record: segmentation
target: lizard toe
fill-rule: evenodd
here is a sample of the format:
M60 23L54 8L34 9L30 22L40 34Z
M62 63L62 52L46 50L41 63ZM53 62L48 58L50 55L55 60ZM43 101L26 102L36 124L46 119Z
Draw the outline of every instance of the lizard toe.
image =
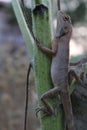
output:
M36 117L38 117L38 114L41 110L44 114L42 118L46 116L50 116L54 114L54 113L53 109L52 111L49 111L47 108L43 107L37 107L35 110Z

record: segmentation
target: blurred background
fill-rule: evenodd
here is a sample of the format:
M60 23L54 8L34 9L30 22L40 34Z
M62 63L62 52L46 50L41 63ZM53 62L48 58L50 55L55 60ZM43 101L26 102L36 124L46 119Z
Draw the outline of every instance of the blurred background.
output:
M29 57L27 48L21 33L14 14L11 4L11 0L0 0L0 130L23 130L24 113L25 97L26 76L29 63ZM87 55L87 0L62 0L62 9L68 13L71 16L73 25L73 35L70 44L70 57L74 57L78 56L81 57L81 55ZM37 105L37 96L35 88L33 72L31 73L30 82L29 105L28 114L28 123L27 125L28 129L33 130L38 130L40 129L40 125L39 120L35 117L35 113L34 111ZM54 12L54 27L55 25L56 21L55 17L56 15ZM28 3L31 8L31 2L32 1L28 0Z

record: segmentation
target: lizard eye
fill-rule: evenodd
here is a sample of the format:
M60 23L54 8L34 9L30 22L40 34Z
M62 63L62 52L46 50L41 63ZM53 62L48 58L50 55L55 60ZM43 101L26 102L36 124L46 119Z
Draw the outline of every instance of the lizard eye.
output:
M67 17L66 15L63 19L65 20L63 21L68 21L69 19L68 15Z

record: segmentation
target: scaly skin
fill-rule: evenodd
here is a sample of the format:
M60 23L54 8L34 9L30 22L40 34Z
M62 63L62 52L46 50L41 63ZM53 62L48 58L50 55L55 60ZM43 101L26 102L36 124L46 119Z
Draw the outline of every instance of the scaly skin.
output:
M37 44L38 47L42 52L47 53L53 56L52 60L51 69L51 75L54 87L54 88L45 93L41 96L41 99L44 105L44 108L38 108L38 111L42 110L43 111L47 113L49 115L51 115L55 113L53 109L49 103L48 103L47 99L48 97L52 97L57 95L60 94L60 96L64 109L66 120L68 130L75 130L74 125L74 123L72 109L71 101L69 93L68 80L68 75L69 57L69 42L71 37L72 31L72 27L70 17L68 16L64 13L60 11L58 12L57 23L57 27L56 32L52 45L52 49L47 48L45 47L41 44Z
M57 87L59 89L60 93L60 97L64 108L66 119L68 130L74 130L74 123L73 119L72 108L71 101L69 93L68 80L68 72L69 56L69 41L71 36L71 32L68 32L67 34L63 36L57 41L55 41L59 43L57 43L58 45L57 51L55 55L56 56L53 56L52 60L51 71L51 75L54 87Z

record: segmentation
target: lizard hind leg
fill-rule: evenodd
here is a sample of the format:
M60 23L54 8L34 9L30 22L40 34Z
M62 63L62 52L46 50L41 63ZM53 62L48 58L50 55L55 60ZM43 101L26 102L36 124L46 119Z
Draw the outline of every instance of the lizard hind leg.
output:
M44 107L41 107L37 108L36 112L36 116L39 111L42 111L46 114L44 115L50 116L55 114L55 112L51 105L47 100L49 98L51 98L57 96L59 94L59 90L58 87L53 87L55 88L51 89L43 94L41 97L41 101L43 102Z

